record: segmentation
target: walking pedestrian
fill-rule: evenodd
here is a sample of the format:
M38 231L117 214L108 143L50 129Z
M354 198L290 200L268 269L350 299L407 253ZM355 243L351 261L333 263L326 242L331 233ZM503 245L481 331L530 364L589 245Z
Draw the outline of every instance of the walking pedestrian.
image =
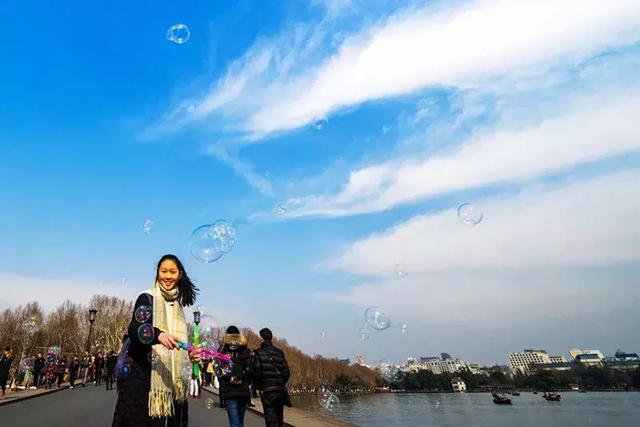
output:
M91 357L89 352L85 351L81 360L80 364L82 371L83 383L83 387L85 386L90 379Z
M2 395L0 397L0 401L5 399L6 386L9 376L9 371L14 359L13 353L10 347L5 347L3 355L0 358L0 386Z
M66 356L62 356L62 357L58 362L56 369L57 381L57 386L60 387L63 381L64 375L66 371L67 367L67 358Z
M226 407L230 427L244 427L244 418L247 406L251 397L250 386L252 379L253 364L251 358L251 353L247 346L247 341L236 326L229 326L223 338L223 346L220 353L231 355L231 361L229 372L224 372L219 367L217 373L220 383L220 396Z
M183 369L199 359L196 354L179 349L178 344L187 342L189 336L183 307L194 305L198 290L189 278L180 260L173 255L164 255L157 264L155 283L152 290L141 293L136 300L132 317L128 330L129 344L126 353L128 364L127 375L118 377L118 398L111 427L186 427L188 423L187 385L189 380Z
M263 407L265 423L267 427L282 427L284 420L284 406L291 406L291 402L286 388L286 384L290 376L290 371L284 353L272 344L273 335L270 329L264 327L259 333L262 341L260 348L255 351L254 362L254 387L260 391L260 395Z
M104 360L102 352L98 352L98 353L94 361L94 383L96 386L101 385L103 375L102 372L104 364Z
M117 360L117 355L112 349L106 359L105 366L105 372L106 372L105 376L106 390L113 390L114 376L115 367Z
M69 375L70 389L73 389L75 385L75 382L77 378L79 369L80 369L80 361L78 357L74 355L73 359L69 366Z
M43 376L45 372L43 370L45 366L45 359L42 352L38 352L34 360L34 385L37 387L41 385Z
M50 389L53 385L55 383L56 375L56 363L54 362L49 362L46 366L45 383L45 387L46 389Z

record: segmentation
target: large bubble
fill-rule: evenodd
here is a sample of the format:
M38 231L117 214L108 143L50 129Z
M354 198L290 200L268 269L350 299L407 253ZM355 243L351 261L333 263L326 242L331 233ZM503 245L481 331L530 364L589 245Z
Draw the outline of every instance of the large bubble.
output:
M148 323L144 323L139 327L137 332L140 342L146 345L151 344L154 338L154 331L153 326Z
M221 344L222 328L217 318L209 314L201 315L201 320L199 325L200 329L200 347L215 351L219 350Z
M460 220L463 224L471 226L475 226L483 220L483 212L479 208L474 205L470 203L463 203L458 208L458 216Z
M370 327L375 330L381 331L387 329L391 326L391 322L390 318L383 314L377 306L368 307L365 311L365 319L366 325Z
M174 25L168 29L166 36L168 40L178 44L183 44L187 42L191 35L190 30L185 24L180 23L175 25Z
M135 310L134 317L137 323L144 323L148 321L151 317L152 313L152 309L151 306L147 305L141 305Z
M32 314L23 324L23 328L26 332L30 334L34 334L36 332L40 329L40 325L37 316L33 315Z
M205 405L207 409L212 409L214 406L214 402L211 398L207 398L205 401Z
M332 392L326 389L324 389L317 393L317 399L320 406L324 409L331 411L335 408L339 401L338 397Z
M370 337L369 329L367 326L363 326L359 328L359 336L362 341L367 341Z
M19 364L19 371L23 373L27 371L27 370L32 371L33 371L34 367L34 362L35 362L33 357L28 357L23 359L22 359Z
M192 234L189 242L191 253L198 260L209 263L214 262L233 249L236 241L236 233L235 228L228 222L223 220L219 220L214 223L209 225L203 225L197 228Z

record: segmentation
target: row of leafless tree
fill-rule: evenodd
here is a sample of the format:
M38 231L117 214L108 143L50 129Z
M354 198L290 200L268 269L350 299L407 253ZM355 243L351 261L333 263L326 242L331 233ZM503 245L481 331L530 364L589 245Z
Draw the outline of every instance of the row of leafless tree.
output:
M66 301L49 313L45 313L37 302L31 302L25 305L6 310L0 314L0 347L10 346L17 357L13 369L17 370L19 360L25 357L34 355L39 351L46 353L47 347L58 346L61 353L69 355L80 354L85 351L89 332L88 312L90 307L99 310L94 324L90 348L91 352L114 350L118 351L132 315L133 304L117 297L101 295L94 295L87 305ZM346 382L351 388L372 389L376 386L377 375L373 370L357 365L348 365L336 359L330 359L319 356L309 356L283 339L275 339L273 343L285 352L291 371L290 388L297 390L313 390L322 386L343 387ZM254 349L259 347L260 339L252 330L244 329L250 348Z

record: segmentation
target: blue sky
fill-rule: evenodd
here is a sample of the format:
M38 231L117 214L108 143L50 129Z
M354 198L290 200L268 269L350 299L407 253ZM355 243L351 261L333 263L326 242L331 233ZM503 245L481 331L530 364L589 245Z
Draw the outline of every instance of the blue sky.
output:
M640 7L636 1L533 1L401 1L324 0L282 2L237 0L221 2L114 2L104 5L3 2L1 8L6 35L0 59L0 196L5 202L0 213L0 283L7 291L0 299L0 309L38 299L48 310L66 298L82 302L98 291L131 298L151 284L155 261L165 252L179 255L202 290L199 303L224 324L234 323L259 328L266 325L306 351L341 357L401 360L445 351L481 363L506 363L506 352L539 346L563 355L570 346L640 351L637 277L640 270L640 129L637 118L640 113ZM214 264L202 264L189 254L188 239L193 228L224 218L237 224L238 242L233 251ZM391 317L393 326L362 342L358 335L364 308L377 304ZM455 208L465 201L481 207L486 218L474 228L459 223ZM167 28L179 22L189 25L192 37L182 46L165 39ZM153 219L152 233L143 234L144 218ZM313 129L318 117L328 120L325 130ZM409 273L405 278L393 273L397 263ZM286 205L286 215L274 214L276 204Z

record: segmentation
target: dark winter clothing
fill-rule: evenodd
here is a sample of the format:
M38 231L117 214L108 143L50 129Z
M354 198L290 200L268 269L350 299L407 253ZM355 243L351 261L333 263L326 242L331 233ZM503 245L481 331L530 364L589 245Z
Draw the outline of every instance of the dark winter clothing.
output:
M4 396L9 375L9 371L14 359L14 357L11 353L8 355L4 353L0 358L0 387L2 391L2 396Z
M265 341L261 344L261 348L255 351L254 356L254 387L261 392L261 399L263 406L265 422L267 427L283 427L283 408L285 404L286 396L286 383L289 379L290 373L284 353L279 349L273 346L271 341Z
M76 379L77 379L79 368L80 370L80 361L76 359L73 359L69 366L69 380L71 387L74 387Z
M94 381L96 385L100 385L103 377L103 374L104 358L102 355L98 355L95 359L94 364Z
M117 360L117 355L112 352L107 358L105 363L106 367L106 389L108 390L113 389L114 375L114 371Z
M239 334L232 334L226 333L223 339L224 345L220 353L231 355L232 367L229 375L218 374L221 389L220 393L223 400L238 398L250 398L251 394L249 387L252 381L253 373L253 367L251 353L247 346L246 338Z
M168 418L152 418L148 415L149 411L148 404L151 385L151 364L150 360L151 346L158 343L158 337L161 331L155 327L155 336L151 344L143 344L138 337L138 328L145 323L153 324L152 316L145 322L141 323L136 321L133 315L128 329L130 343L127 353L132 362L128 375L117 373L118 398L111 427L188 427L188 406L186 401L182 403L174 401L175 416ZM141 306L146 305L153 307L153 296L143 293L137 298L133 312Z
M45 364L45 360L44 356L36 356L34 359L34 369L33 373L34 377L34 385L36 386L40 385L44 372L43 371Z
M57 384L59 388L60 387L64 377L67 367L67 362L66 358L62 358L58 363L56 367Z

